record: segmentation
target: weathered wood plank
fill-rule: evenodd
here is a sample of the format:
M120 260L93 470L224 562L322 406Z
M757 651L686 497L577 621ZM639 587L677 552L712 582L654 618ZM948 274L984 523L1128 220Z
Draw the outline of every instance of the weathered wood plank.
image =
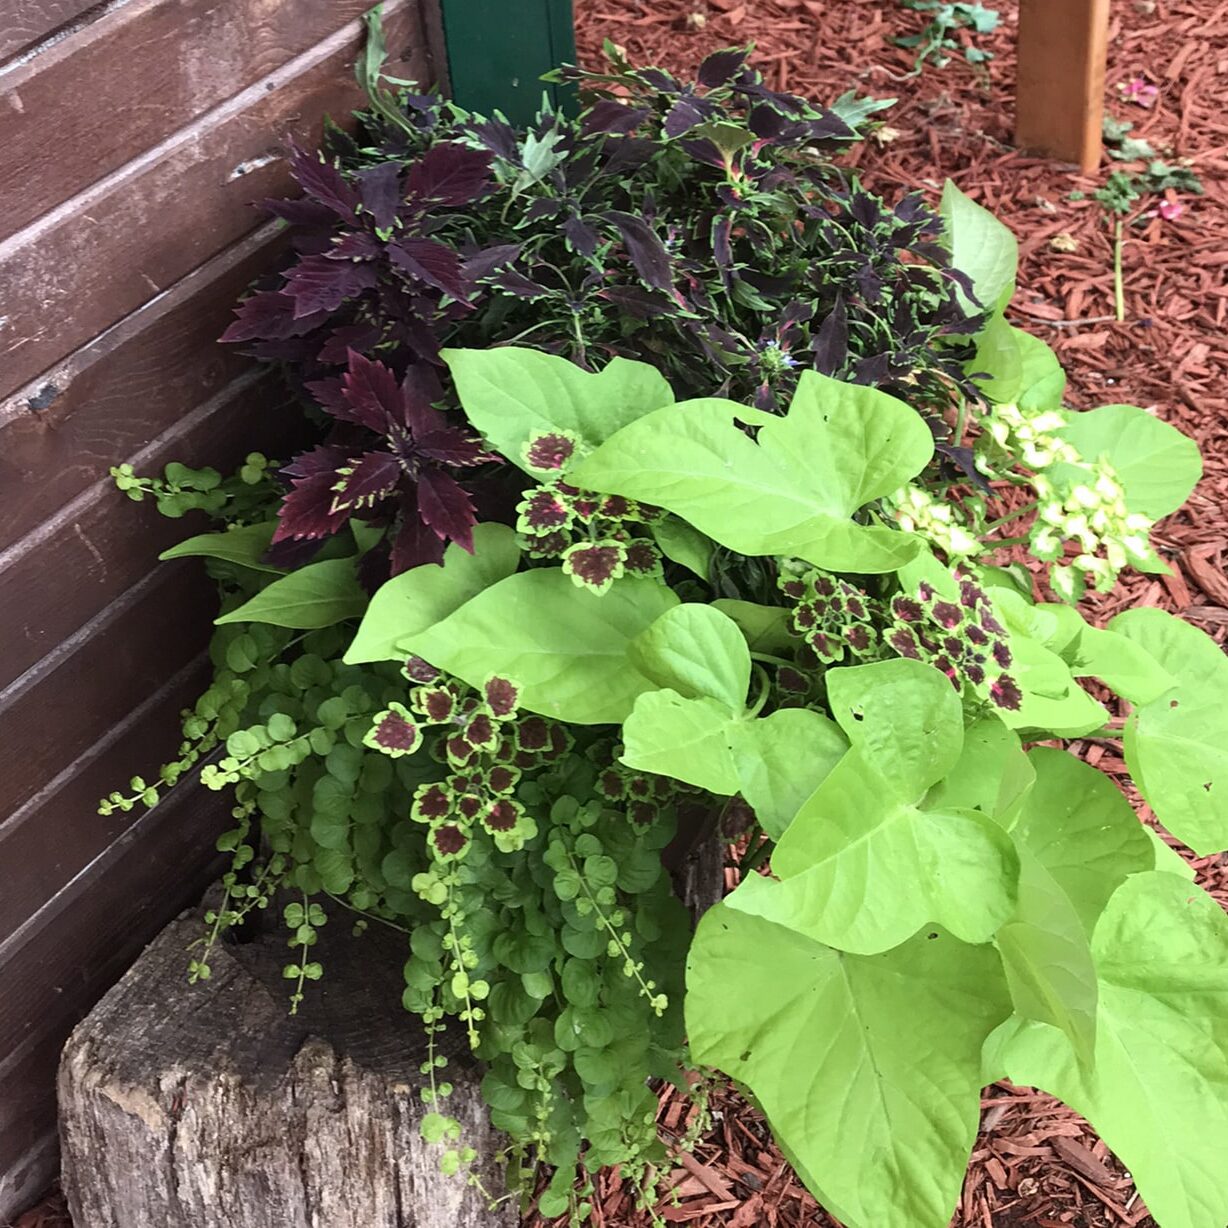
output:
M95 0L0 0L0 62L25 51L56 31L74 22L97 4Z
M0 824L0 935L7 935L29 919L142 815L145 808L103 816L97 813L97 801L116 788L125 789L130 778L138 773L151 778L158 767L176 754L180 739L180 710L193 704L208 684L213 669L204 654L168 680L102 738L57 775L46 780L35 795Z
M230 820L223 799L187 781L154 810L145 815L19 932L0 944L0 1055L0 1165L0 1223L46 1186L54 1171L54 1059L64 1038L160 928L198 896L219 863L212 843Z
M193 532L208 531L208 521L169 520L159 515L151 502L131 503L106 479L92 486L54 517L0 556L0 687L7 686L144 577L154 565L158 552ZM253 373L236 381L141 451L127 458L141 472L157 472L170 460L229 468L253 447L268 451L304 429L301 412L290 403L276 376Z
M4 312L0 314L0 397L11 393L258 225L250 202L289 190L286 137L314 143L327 112L342 117L363 100L351 67L365 35L357 20L246 88L149 151L70 199L0 244L0 284L5 286ZM391 0L384 16L391 49L422 38L416 0Z
M150 694L194 659L207 641L216 604L213 585L195 560L182 560L156 569L0 694L0 743L14 769L0 774L0 815L10 814L104 736Z
M0 505L5 509L0 529L0 551L13 544L105 475L113 464L149 443L240 375L254 370L252 362L216 340L232 318L232 308L247 285L273 262L283 242L275 236L280 223L271 223L232 246L0 404Z
M8 237L50 209L168 137L178 129L340 29L370 6L367 0L141 0L131 0L9 71L0 70L0 147L5 153L5 181L13 187L0 191L0 239Z
M1020 147L1079 165L1085 174L1096 170L1101 156L1110 0L1020 0L1016 102L1017 110L1016 139Z

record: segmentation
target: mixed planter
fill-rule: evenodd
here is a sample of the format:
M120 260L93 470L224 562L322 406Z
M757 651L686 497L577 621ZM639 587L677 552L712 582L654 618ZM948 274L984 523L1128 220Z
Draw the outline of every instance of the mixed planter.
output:
M876 200L837 161L881 106L846 95L828 109L767 89L740 50L705 59L694 85L613 59L608 75L577 74L587 102L579 119L546 113L526 132L375 81L361 133L294 156L303 198L268 205L292 227L294 259L242 303L226 339L286 368L322 429L319 445L278 467L254 455L234 478L177 467L155 482L121 471L120 485L176 514L199 507L224 523L168 553L205 556L222 593L213 682L187 719L182 759L105 805L146 804L203 758L205 783L232 791L237 825L221 844L235 859L190 975L210 977L212 940L276 900L288 931L291 1010L333 973L316 946L325 922L401 930L402 1002L425 1028L422 1136L457 1175L480 1157L450 1106L443 1051L455 1035L474 1052L512 1187L531 1191L545 1169L540 1211L586 1222L592 1172L619 1164L650 1199L665 1157L650 1083L711 1067L747 1088L815 1197L851 1228L940 1228L949 1221L977 1126L980 1087L1000 1076L1050 1089L1086 1115L1119 1154L1163 1228L1221 1228L1228 1214L1224 1184L1228 920L1105 777L1059 747L1084 735L1118 738L1136 785L1170 833L1201 854L1228 845L1222 775L1228 664L1206 636L1158 610L1131 611L1095 629L1074 608L1086 585L1106 591L1124 567L1163 571L1148 531L1183 502L1201 472L1195 444L1138 407L1063 409L1064 376L1048 347L1005 322L1016 267L1014 238L951 185L938 214L916 197ZM741 882L694 930L665 864L706 840L736 844ZM1026 542L1055 601L1003 552Z

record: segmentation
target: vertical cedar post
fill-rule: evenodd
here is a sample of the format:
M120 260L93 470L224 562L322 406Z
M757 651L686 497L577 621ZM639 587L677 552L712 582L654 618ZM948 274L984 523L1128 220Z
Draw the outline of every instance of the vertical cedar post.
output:
M461 106L487 115L498 108L515 124L526 124L536 116L544 93L557 108L568 108L574 92L569 87L542 83L542 74L564 63L575 63L575 42L572 0L439 0L451 97Z
M1109 14L1109 0L1021 0L1019 21L1016 140L1020 147L1079 164L1084 173L1094 171L1100 161Z

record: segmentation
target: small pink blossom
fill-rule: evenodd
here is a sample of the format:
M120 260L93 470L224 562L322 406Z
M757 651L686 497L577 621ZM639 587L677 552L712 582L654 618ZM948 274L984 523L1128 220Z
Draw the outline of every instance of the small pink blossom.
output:
M1141 77L1137 77L1118 87L1124 99L1145 108L1152 108L1160 92L1157 87L1147 82Z
M1166 221L1174 221L1178 219L1184 214L1186 208L1183 202L1167 199L1159 203L1157 210L1159 217Z

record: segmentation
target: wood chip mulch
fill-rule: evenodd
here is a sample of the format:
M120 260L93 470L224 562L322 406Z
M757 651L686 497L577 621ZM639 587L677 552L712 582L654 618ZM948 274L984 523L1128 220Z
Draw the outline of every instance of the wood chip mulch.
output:
M625 47L634 62L659 64L687 77L708 50L753 41L769 83L823 101L850 89L900 101L884 118L890 127L853 154L868 186L889 198L918 187L935 200L945 176L997 213L1020 236L1022 260L1012 319L1056 347L1070 375L1069 403L1082 409L1114 401L1147 406L1201 442L1207 473L1188 506L1161 526L1157 537L1174 574L1160 578L1133 576L1111 597L1089 599L1098 619L1140 604L1179 613L1221 641L1228 637L1228 223L1228 0L1114 0L1107 91L1108 107L1168 159L1189 159L1207 194L1181 197L1185 213L1170 222L1149 214L1158 202L1140 203L1125 252L1127 321L1114 321L1111 235L1098 205L1066 198L1099 187L1112 163L1090 178L1012 148L1014 49L1019 0L985 0L1002 13L1002 27L977 42L995 54L984 73L958 59L911 76L912 56L887 38L918 31L926 18L889 0L575 0L580 59L596 66L604 37ZM1044 1094L1000 1084L986 1090L979 1136L954 1225L958 1228L1114 1228L1155 1224L1120 1166L1083 1120ZM712 1094L712 1121L692 1156L679 1155L655 1214L666 1222L705 1228L831 1228L835 1225L794 1177L761 1118L730 1090ZM654 1215L635 1208L634 1191L613 1171L599 1176L592 1219L597 1228L649 1228ZM71 1228L61 1197L55 1194L14 1221L15 1228ZM685 1134L693 1108L669 1088L661 1094L660 1122L667 1138ZM1194 861L1200 883L1228 902L1228 860L1218 856ZM1116 749L1089 742L1076 749L1128 787ZM1123 100L1116 87L1138 77L1159 88L1155 104L1146 109ZM525 1228L544 1228L547 1222L530 1213Z

